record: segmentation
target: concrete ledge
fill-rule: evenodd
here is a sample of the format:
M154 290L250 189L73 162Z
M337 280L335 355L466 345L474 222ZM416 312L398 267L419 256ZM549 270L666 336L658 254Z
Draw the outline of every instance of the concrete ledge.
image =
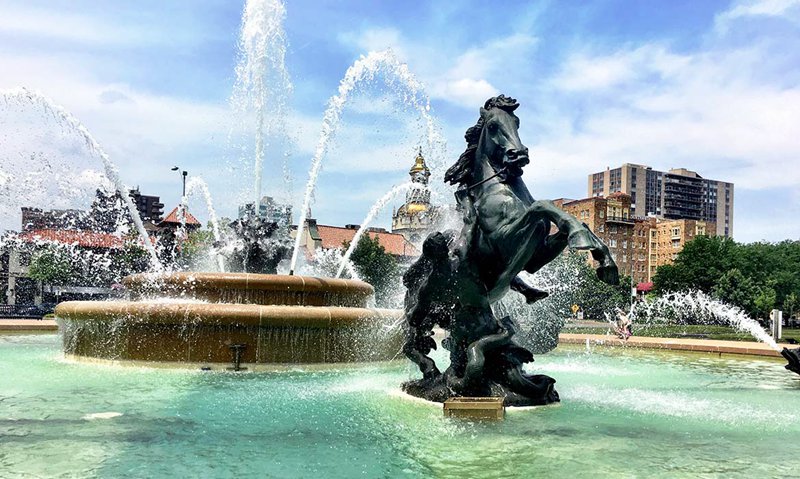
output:
M0 331L50 331L55 332L58 330L58 326L55 320L40 320L30 319L26 320L12 319L0 319Z
M763 343L757 342L712 340L704 339L644 337L631 336L627 341L608 335L561 333L558 342L566 344L585 344L588 340L590 344L604 346L627 347L692 351L777 357L781 357L780 353ZM791 344L779 344L780 347L793 348Z

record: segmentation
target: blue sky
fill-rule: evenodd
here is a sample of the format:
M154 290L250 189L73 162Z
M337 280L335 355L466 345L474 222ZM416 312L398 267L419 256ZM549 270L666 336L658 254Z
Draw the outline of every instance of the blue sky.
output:
M525 177L535 198L585 197L587 174L627 162L646 164L658 169L688 167L707 177L736 183L734 238L740 241L800 239L800 181L800 0L701 1L413 2L327 1L288 1L285 28L288 41L287 66L294 87L287 124L294 141L291 150L291 201L298 206L325 107L347 68L363 54L390 46L425 86L435 115L448 142L448 162L463 150L463 131L477 120L477 109L487 97L501 92L520 99L521 137L533 156ZM253 188L247 164L229 140L235 119L228 105L235 78L236 44L244 3L227 0L104 2L101 9L95 1L0 1L0 89L24 86L38 90L79 117L117 164L125 183L161 197L170 208L178 202L180 177L168 169L176 164L208 182L219 214L231 216ZM358 94L342 116L342 126L323 165L313 215L326 224L360 223L374 201L394 185L404 182L420 137L416 116L377 86ZM19 149L31 149L45 157L60 156L55 173L99 168L99 162L73 147L52 146L21 115L0 117L0 154L8 177L19 165ZM281 161L279 147L269 148L264 193L285 196L278 169ZM46 206L64 206L52 196L35 198ZM204 204L193 198L192 211L205 219ZM16 219L6 213L0 227L17 228ZM81 186L88 190L96 177L87 174ZM388 227L388 212L379 219Z

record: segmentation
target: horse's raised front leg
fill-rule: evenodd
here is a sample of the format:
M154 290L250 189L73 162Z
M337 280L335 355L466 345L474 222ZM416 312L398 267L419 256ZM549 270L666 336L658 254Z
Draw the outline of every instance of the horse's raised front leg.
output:
M619 284L619 278L618 269L607 246L593 233L587 225L568 213L556 207L552 202L539 200L531 204L530 209L544 215L554 223L560 232L567 236L566 242L569 247L579 250L589 250L593 258L601 264L597 269L597 275L603 281L610 284Z
M520 276L516 276L511 280L510 289L521 294L525 297L527 303L532 304L542 299L546 298L550 294L546 291L540 290L526 283Z

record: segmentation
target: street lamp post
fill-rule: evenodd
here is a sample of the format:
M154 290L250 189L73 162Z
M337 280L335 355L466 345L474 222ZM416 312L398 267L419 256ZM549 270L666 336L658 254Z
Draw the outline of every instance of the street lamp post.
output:
M188 172L184 170L181 172L182 176L183 187L182 190L182 197L186 197L186 180L188 173ZM175 166L170 169L173 171L178 171L181 169L177 166Z

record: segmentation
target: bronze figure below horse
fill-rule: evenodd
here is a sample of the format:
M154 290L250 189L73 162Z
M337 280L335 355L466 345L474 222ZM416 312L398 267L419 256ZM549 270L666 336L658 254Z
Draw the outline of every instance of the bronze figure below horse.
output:
M466 131L467 149L446 173L445 180L459 186L455 196L465 222L460 232L433 233L424 241L422 255L403 277L407 290L405 305L406 343L403 352L419 366L424 378L404 383L403 389L413 395L441 402L452 396L504 396L506 405L544 404L559 400L549 376L524 374L522 365L533 360L532 354L513 340L515 330L511 318L495 318L491 306L511 289L524 295L530 304L548 295L531 287L517 276L522 270L533 273L554 259L567 247L589 251L599 264L597 271L599 278L611 284L618 283L618 271L607 247L582 223L550 202L533 200L521 176L523 167L529 163L528 151L518 137L519 119L514 113L518 106L516 100L501 95L486 101L477 124ZM431 335L436 324L450 332L442 345L450 351L451 366L442 374L428 355L437 346ZM557 232L550 233L553 223Z

